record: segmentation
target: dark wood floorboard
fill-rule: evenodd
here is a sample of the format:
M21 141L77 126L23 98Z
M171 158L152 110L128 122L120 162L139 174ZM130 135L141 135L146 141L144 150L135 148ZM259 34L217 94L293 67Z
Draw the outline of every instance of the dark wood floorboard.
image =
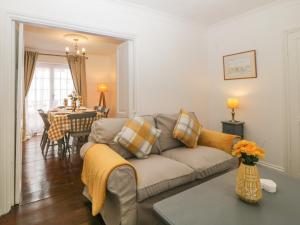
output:
M57 157L57 150L52 151L50 148L48 154L46 161L42 156L40 148L40 137L38 136L24 143L23 147L22 172L22 203L18 206L14 206L9 214L0 217L0 225L56 225L60 224L65 225L105 225L100 215L93 217L91 214L91 203L82 195L83 185L80 178L83 163L78 151L73 151L70 156L62 160Z

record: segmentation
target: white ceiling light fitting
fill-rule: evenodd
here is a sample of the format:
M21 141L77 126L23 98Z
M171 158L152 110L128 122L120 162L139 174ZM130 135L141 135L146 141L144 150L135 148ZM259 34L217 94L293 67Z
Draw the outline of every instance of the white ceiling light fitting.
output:
M80 51L79 43L85 42L89 39L86 36L78 34L65 34L64 37L67 41L72 42L74 46L74 49L73 54L76 55L81 55L85 56L86 54L86 50L83 46ZM72 54L69 47L67 45L65 48L65 52L67 55Z

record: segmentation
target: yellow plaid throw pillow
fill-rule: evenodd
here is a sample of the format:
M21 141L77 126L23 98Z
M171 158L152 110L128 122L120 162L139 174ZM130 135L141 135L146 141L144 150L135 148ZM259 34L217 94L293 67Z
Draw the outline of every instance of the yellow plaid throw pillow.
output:
M150 153L153 146L157 140L161 132L160 130L151 125L151 124L140 117L135 117L128 120L121 130L116 136L114 140L117 144L118 143L129 151L133 154L138 158L147 158Z
M173 131L173 137L179 140L188 147L191 148L195 148L197 145L198 140L201 130L201 126L197 118L193 117L187 112L185 110L181 109L180 114L175 127Z

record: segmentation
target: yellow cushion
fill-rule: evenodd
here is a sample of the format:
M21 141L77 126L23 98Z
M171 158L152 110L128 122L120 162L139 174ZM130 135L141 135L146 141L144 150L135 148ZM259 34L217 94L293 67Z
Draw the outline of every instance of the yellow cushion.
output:
M201 130L201 126L197 118L192 117L189 113L182 109L181 108L180 114L175 127L173 131L173 137L179 140L188 147L191 148L195 148L197 145L198 140Z
M231 155L233 147L233 146L240 138L239 136L227 134L219 132L206 129L203 128L201 132L201 134L198 141L198 144L201 145L212 147L222 150L230 154Z
M141 117L135 117L128 120L121 130L117 135L114 140L117 144L118 143L129 151L133 154L138 158L147 158L150 153L153 146L157 140L161 132L160 130L156 128L148 122Z

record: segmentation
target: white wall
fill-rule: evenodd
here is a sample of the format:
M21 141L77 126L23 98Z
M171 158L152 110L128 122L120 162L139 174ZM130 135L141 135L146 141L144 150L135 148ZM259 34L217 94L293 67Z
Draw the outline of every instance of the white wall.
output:
M207 118L205 103L207 99L205 88L206 83L203 79L206 74L206 42L202 30L195 26L151 11L116 4L111 1L92 0L86 1L72 0L46 0L42 1L28 0L13 0L7 1L1 0L0 7L0 89L0 104L5 106L0 108L0 120L1 124L0 143L0 214L7 211L13 200L13 188L14 149L14 120L10 118L14 113L14 80L8 76L10 70L7 66L12 54L10 36L11 28L8 23L8 13L13 12L19 15L32 17L36 19L49 20L56 23L84 27L95 30L107 30L117 33L132 35L136 37L136 55L138 60L136 64L137 72L137 112L143 114L158 112L177 112L180 107L185 107L189 110L196 112L205 125ZM4 126L7 132L2 132Z
M266 157L265 161L278 168L283 170L285 166L285 155L286 151L285 134L285 112L284 89L284 32L292 28L300 27L300 4L298 0L298 3L289 3L277 5L244 15L211 28L208 33L208 40L209 50L208 54L210 86L210 108L209 126L214 129L221 129L220 121L225 120L230 118L230 112L226 107L226 98L233 96L240 98L240 109L238 109L236 115L238 120L245 121L245 131L246 139L253 140L266 149ZM257 50L257 61L258 79L252 79L223 81L223 73L222 56L229 54L253 49Z
M108 91L105 95L107 107L110 108L109 116L114 116L116 112L116 57L115 52L111 54L97 55L93 55L89 54L88 59L86 62L87 87L87 106L91 108L98 105L99 101L99 93L97 90L97 84L101 83L105 83L108 87Z
M183 106L198 113L203 120L206 120L205 109L199 105L199 98L205 99L203 85L201 79L205 74L206 46L203 42L204 35L197 27L166 16L142 9L129 7L125 5L110 3L108 1L94 0L87 1L55 0L39 2L33 0L17 1L19 0L5 1L1 4L2 14L10 9L24 15L28 15L39 18L45 18L59 22L82 26L91 27L97 29L105 29L113 31L116 33L123 33L135 35L137 40L138 70L138 107L137 111L141 113L164 112L171 112L178 111L181 106ZM70 5L77 5L70 10ZM200 97L195 98L195 94Z
M1 126L0 141L0 214L8 210L8 203L12 203L11 187L13 170L14 122L8 119L14 112L14 81L7 76L10 69L5 65L11 56L11 49L9 35L11 29L8 25L8 13L12 12L21 15L63 24L85 27L97 30L107 30L122 34L126 33L136 37L137 72L137 113L146 114L157 112L174 112L183 107L196 112L202 123L213 129L221 129L220 121L229 119L230 114L225 104L226 98L230 96L240 97L241 107L237 112L237 119L241 120L246 122L246 138L256 141L266 149L267 153L266 161L280 169L284 169L284 154L285 150L284 129L284 76L283 49L284 31L300 26L300 3L290 3L274 6L242 16L210 28L208 33L203 29L171 17L141 8L134 8L107 1L95 0L84 1L74 0L47 0L43 1L25 0L17 0L5 1L1 0L0 13L0 104L5 106L0 108L0 122ZM251 49L257 49L258 78L254 79L227 81L223 81L222 56ZM2 132L5 126L6 132Z

